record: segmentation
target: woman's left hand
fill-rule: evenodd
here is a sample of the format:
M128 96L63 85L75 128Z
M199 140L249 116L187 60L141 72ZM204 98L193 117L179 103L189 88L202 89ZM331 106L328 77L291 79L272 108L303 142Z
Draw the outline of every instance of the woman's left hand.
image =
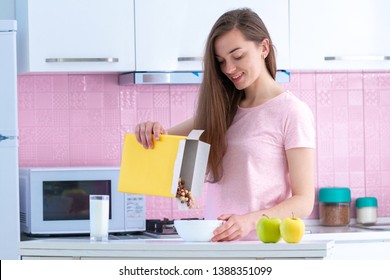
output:
M247 235L254 229L252 220L248 214L244 215L225 214L218 217L218 220L224 220L225 222L214 231L214 237L210 240L214 242L227 241L231 241L239 239Z

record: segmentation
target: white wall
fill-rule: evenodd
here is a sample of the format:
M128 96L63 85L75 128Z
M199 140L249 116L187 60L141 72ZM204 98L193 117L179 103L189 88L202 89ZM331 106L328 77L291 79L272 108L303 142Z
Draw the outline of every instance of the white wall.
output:
M17 0L0 0L0 20L13 19L15 19L15 1Z

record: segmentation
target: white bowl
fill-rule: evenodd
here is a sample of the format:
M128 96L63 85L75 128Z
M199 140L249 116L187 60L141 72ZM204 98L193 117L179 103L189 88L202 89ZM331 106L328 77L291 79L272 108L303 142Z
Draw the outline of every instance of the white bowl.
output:
M182 239L186 241L197 242L209 242L214 235L212 232L224 222L220 220L174 220L174 225L178 234Z

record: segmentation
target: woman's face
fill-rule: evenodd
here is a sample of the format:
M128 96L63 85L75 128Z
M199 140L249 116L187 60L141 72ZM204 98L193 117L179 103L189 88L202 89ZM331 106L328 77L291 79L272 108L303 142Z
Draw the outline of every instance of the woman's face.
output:
M234 29L226 33L217 38L214 45L216 56L220 66L221 71L232 81L237 89L242 90L247 88L257 81L263 71L266 71L264 60L261 56L266 57L267 53L267 48L265 48L263 44L258 44L252 41L247 41L239 29Z

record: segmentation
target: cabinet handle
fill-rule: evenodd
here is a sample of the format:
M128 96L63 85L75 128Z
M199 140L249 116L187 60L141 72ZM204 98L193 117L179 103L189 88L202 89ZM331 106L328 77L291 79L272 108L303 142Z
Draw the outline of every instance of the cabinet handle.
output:
M179 62L194 61L202 61L203 59L203 57L178 57L177 60Z
M113 58L110 57L106 58L47 58L44 60L48 63L54 63L73 62L101 62L114 63L119 62L119 59L117 58Z
M390 60L390 56L325 56L324 59L326 61L381 61Z

